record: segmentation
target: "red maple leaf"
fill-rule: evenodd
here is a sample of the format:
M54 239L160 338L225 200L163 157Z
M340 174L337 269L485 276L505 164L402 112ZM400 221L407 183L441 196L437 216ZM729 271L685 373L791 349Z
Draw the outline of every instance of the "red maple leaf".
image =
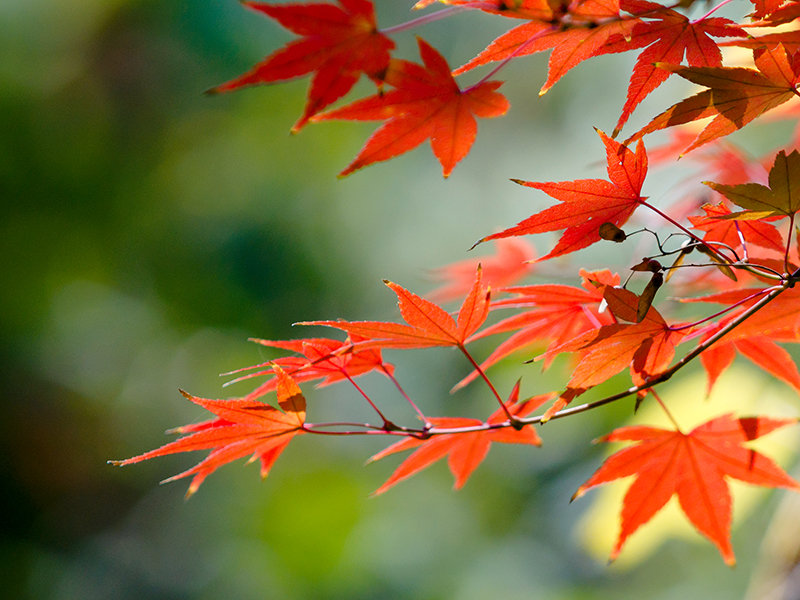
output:
M735 221L725 218L732 212L723 205L704 204L701 208L705 212L705 216L690 216L689 218L694 228L705 232L703 240L723 243L735 249L742 248L742 239L747 243L777 251L782 253L785 247L782 236L774 226L762 221L749 220Z
M751 24L754 26L765 26L770 27L788 23L800 17L800 3L793 0L755 0L751 0L757 9L753 14L753 18L759 18L762 20Z
M797 423L797 419L776 419L764 417L736 418L729 414L709 421L688 433L645 426L622 427L599 439L604 442L633 441L638 443L623 449L609 457L590 479L577 490L573 499L583 495L588 489L624 477L637 476L625 494L622 507L620 532L610 557L611 561L617 557L628 537L649 520L676 494L683 512L697 530L715 544L728 565L736 564L730 541L731 495L725 478L730 477L749 483L769 487L783 487L800 491L800 484L790 477L771 459L742 445L784 426Z
M565 352L575 352L580 355L566 389L556 401L545 413L543 422L549 419L576 397L629 366L634 385L641 385L654 378L668 367L675 355L675 347L686 333L686 330L673 330L654 307L650 307L642 320L638 323L639 297L625 289L606 286L603 294L613 314L619 319L634 323L618 323L604 326L587 332L562 345L549 348L545 354L537 358L547 358Z
M314 72L303 115L292 128L293 133L299 131L311 117L343 96L353 87L363 73L379 82L390 61L390 51L394 49L394 42L377 30L372 0L338 0L340 5L328 4L295 4L277 5L249 2L245 5L274 19L286 28L303 37L291 42L262 61L249 72L215 88L210 92L226 92L250 85L290 80Z
M383 485L375 491L374 495L381 494L397 483L424 469L445 456L449 456L448 465L455 478L454 488L459 489L464 485L471 474L485 458L492 442L541 445L541 439L529 425L518 430L507 426L499 428L460 433L436 434L425 440L410 437L394 444L371 457L368 462L376 461L394 453L416 448L414 452L405 459ZM552 396L547 394L530 398L523 402L518 402L519 392L519 382L516 383L505 405L507 410L515 417L527 416ZM455 429L481 426L485 424L476 418L429 418L436 429ZM508 422L506 411L501 407L487 419L486 424L497 425Z
M791 355L782 347L777 344L771 337L756 335L738 338L725 342L717 342L699 356L708 376L708 383L707 390L709 394L719 376L732 364L737 351L747 358L756 365L777 378L783 380L800 392L800 373ZM712 335L708 334L704 339Z
M514 28L497 38L476 57L454 71L457 75L490 62L505 60L553 49L549 59L548 76L540 91L540 95L545 93L569 70L585 60L597 54L613 34L627 38L638 19L634 17L620 17L620 0L578 0L570 2L532 2L530 7L524 6L519 13L511 16L529 17L530 21Z
M509 355L543 341L549 341L551 346L558 346L583 333L614 322L609 310L602 313L598 310L603 298L604 286L615 286L620 284L619 276L607 270L590 272L581 269L579 273L583 280L581 288L555 284L510 287L500 290L514 296L492 302L491 310L503 308L526 308L530 309L502 320L484 329L472 337L469 342L488 336L511 331L516 332L498 345L480 365L483 371ZM453 391L465 386L480 375L474 371L453 387ZM548 356L544 366L547 367L552 357Z
M635 210L647 198L640 195L647 171L647 155L642 144L637 145L636 152L610 138L604 132L597 130L606 148L607 170L610 180L587 179L564 182L533 182L513 180L521 185L541 190L562 203L535 214L508 229L481 239L479 243L489 240L565 229L564 233L554 248L539 261L573 252L586 247L600 240L599 227L607 222L619 227L627 221Z
M708 375L708 389L709 393L718 377L732 364L737 351L756 365L800 391L800 373L791 355L775 342L799 342L800 318L797 310L798 292L793 288L785 291L701 354L700 359ZM738 304L738 308L702 331L701 342L709 338L770 291L770 288L754 289L750 287L723 292L699 298L683 299L684 302L712 302L731 305Z
M227 375L250 371L225 384L227 385L244 380L265 375L275 375L245 396L245 400L253 400L276 389L280 379L275 373L273 366L278 365L297 382L321 379L316 387L322 387L376 370L391 374L395 367L383 361L380 350L372 348L359 348L355 345L364 340L356 336L345 341L323 338L311 338L292 340L274 340L252 339L262 345L291 351L301 355L277 358L265 363L230 372Z
M795 87L800 79L800 61L793 61L782 44L754 50L754 59L757 70L743 67L687 67L658 63L658 67L677 74L693 83L709 88L677 103L656 117L647 125L628 139L627 144L651 132L709 117L714 117L691 144L685 149L685 153L713 140L732 133L766 112L786 102L798 94Z
M483 287L481 280L481 269L478 267L472 289L463 302L456 321L442 308L394 283L386 281L386 285L397 294L400 313L407 324L373 321L315 321L298 323L302 325L320 325L341 329L349 334L365 338L370 341L359 343L359 347L408 348L422 348L442 346L452 346L463 347L467 339L480 328L488 315L489 310L490 292Z
M402 60L391 60L383 80L396 89L360 100L341 108L315 115L313 121L336 119L353 120L388 120L373 133L352 163L338 175L344 176L375 162L387 160L413 149L430 138L432 150L442 166L444 177L448 177L457 163L469 152L477 133L476 116L487 118L503 115L510 108L507 99L496 91L503 82L487 81L462 91L453 78L446 60L428 43L418 37L419 50L424 65Z
M745 39L733 40L719 44L722 46L733 46L752 49L774 46L777 44L782 44L789 54L793 56L800 48L800 31L796 30L789 30L770 33L758 36L750 36ZM800 4L795 7L796 15L794 18L800 17Z
M666 8L659 4L642 0L622 0L621 5L624 10L651 20L636 22L628 37L616 36L608 41L597 53L601 54L626 51L647 46L639 55L631 78L624 107L614 131L614 137L621 130L631 113L642 100L669 77L670 72L656 67L654 63L680 64L685 56L689 64L694 67L722 67L722 55L717 45L709 36L745 36L745 32L732 21L724 18L703 18L694 22L676 11Z
M776 11L777 11L786 0L750 0L756 9L753 14L754 18L759 18L767 16Z
M795 286L786 290L770 301L768 305L752 315L725 336L722 340L729 340L748 337L766 335L774 339L778 336L785 340L793 340L798 337L793 332L800 332L800 312L797 308L800 301L800 288ZM684 298L682 302L710 302L730 305L737 304L741 306L737 311L728 315L722 320L735 318L738 313L745 310L769 292L773 288L742 288L696 298Z
M276 365L278 403L282 411L262 402L246 400L215 400L199 398L183 392L186 398L215 414L217 418L200 423L176 428L174 432L188 435L149 452L124 460L110 462L121 466L136 463L156 457L182 452L211 449L211 453L202 461L190 469L167 479L163 483L194 475L188 490L187 497L195 492L206 477L222 465L251 454L251 460L261 460L261 477L266 477L277 458L295 436L304 432L306 401L296 383Z

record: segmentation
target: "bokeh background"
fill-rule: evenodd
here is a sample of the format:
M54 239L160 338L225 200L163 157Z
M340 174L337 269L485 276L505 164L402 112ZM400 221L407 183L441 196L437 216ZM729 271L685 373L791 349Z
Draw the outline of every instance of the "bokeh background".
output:
M325 123L288 135L304 103L307 80L209 98L202 92L241 73L292 36L233 0L3 0L0 4L0 266L0 352L3 401L0 423L0 583L5 597L22 599L477 598L595 599L628 597L729 599L742 597L759 565L760 544L781 494L760 494L738 513L734 541L740 566L728 570L711 546L691 531L683 540L657 532L649 550L632 548L628 559L608 568L604 559L618 528L613 508L585 517L599 494L568 506L568 498L608 451L588 443L629 417L629 404L549 424L543 449L498 447L461 492L454 493L447 467L439 464L377 499L368 497L397 463L362 464L383 442L363 439L298 439L262 483L254 466L226 465L186 503L184 481L159 487L157 482L194 464L198 456L176 456L122 469L105 464L164 444L164 430L205 417L177 393L179 387L204 397L245 394L247 383L222 390L222 373L276 356L246 340L250 336L277 339L302 335L290 323L321 318L394 318L394 296L380 283L384 276L420 292L432 289L429 269L467 257L466 249L478 238L523 218L546 204L507 179L558 180L602 175L602 148L591 126L614 127L632 57L604 57L577 69L540 100L537 93L546 65L543 56L517 62L503 73L513 109L506 118L482 122L474 150L445 182L428 146L340 181L334 176L356 153L374 125ZM454 352L424 351L392 357L409 392L432 414L486 415L487 397L477 384L451 398L447 391L468 369ZM507 24L489 18L463 15L420 31L456 65L470 57ZM762 408L796 415L794 393L738 363L718 407L746 383ZM546 374L518 362L494 370L502 390L523 374L523 393L547 392L563 383L566 362ZM312 418L317 420L362 410L350 389L307 390ZM397 418L412 418L384 382L367 378L365 383ZM702 403L703 377L695 369L672 395ZM378 2L379 23L406 21L409 2ZM629 257L595 252L581 255L580 266L594 268L627 263ZM578 270L564 262L539 269L540 281ZM401 54L415 59L414 35L398 38ZM656 172L647 185L653 197L670 176ZM658 93L651 106L666 107L671 95ZM668 515L661 530L673 531Z

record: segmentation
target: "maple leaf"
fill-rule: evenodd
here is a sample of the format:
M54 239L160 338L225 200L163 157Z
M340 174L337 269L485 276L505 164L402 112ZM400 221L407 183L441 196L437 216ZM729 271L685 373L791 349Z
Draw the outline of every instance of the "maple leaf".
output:
M277 458L295 436L304 432L306 401L299 388L292 378L276 366L278 404L282 410L261 402L246 400L215 400L199 398L182 391L187 399L215 414L217 418L200 423L177 428L171 431L188 435L154 450L128 459L109 462L121 466L136 463L156 457L182 452L211 449L211 453L202 461L193 467L162 482L168 482L193 475L187 494L189 496L195 493L205 478L222 465L251 454L251 460L261 460L261 477L266 477Z
M782 0L752 0L757 9L752 16L762 20L751 24L753 26L765 26L770 27L783 24L788 23L800 17L800 5L798 2L791 0L782 5Z
M232 91L245 86L290 80L314 72L303 115L292 128L293 133L299 131L311 117L349 92L363 73L379 82L389 64L390 52L395 47L394 42L377 30L372 0L338 0L340 5L328 4L299 4L273 5L246 1L245 5L278 21L282 26L303 37L288 44L265 59L244 75L210 90L213 93Z
M265 363L226 373L230 375L245 371L249 372L226 383L228 385L251 378L266 375L275 375L247 395L244 399L253 400L276 389L280 379L275 373L273 366L278 365L297 382L321 379L316 387L322 387L376 370L389 374L393 373L394 367L383 360L379 349L360 348L356 345L364 339L354 336L345 341L323 338L311 338L292 340L267 340L255 338L251 340L262 345L291 351L301 355L277 358Z
M622 427L599 439L603 442L632 441L637 443L613 454L575 493L573 500L595 486L625 477L637 476L625 494L622 507L620 532L610 557L611 561L617 557L628 537L655 515L673 495L677 495L682 511L697 530L715 544L728 565L736 564L730 540L730 530L732 501L726 478L731 477L748 483L769 487L782 487L800 491L800 484L790 477L771 459L742 445L782 427L796 423L798 419L777 419L765 417L735 418L729 413L700 425L687 434L679 431L643 426Z
M433 152L441 164L444 177L448 177L457 163L469 152L477 133L476 116L487 118L500 116L507 112L509 105L505 97L496 91L503 82L487 81L462 91L451 75L449 66L439 52L419 37L418 44L423 65L403 60L391 60L383 80L396 89L360 100L344 107L315 115L313 121L337 119L352 120L387 120L367 141L353 162L338 175L342 177L375 162L387 160L413 149L429 138Z
M478 243L496 239L566 229L554 249L538 260L544 260L579 250L601 240L599 229L605 222L621 227L647 198L640 195L647 171L647 157L643 144L638 144L635 152L597 130L606 148L607 170L610 180L586 179L567 182L533 182L514 180L517 184L541 190L562 203L535 214L508 229L481 239Z
M472 288L461 305L456 321L440 307L394 283L385 280L385 284L397 294L401 315L407 324L373 321L314 321L298 323L302 325L318 325L338 328L350 334L365 338L370 341L359 343L359 347L410 348L423 348L441 346L452 346L463 347L467 339L480 328L488 315L489 310L490 292L483 287L481 280L481 269L478 267Z
M702 353L700 359L708 375L708 389L709 393L718 378L732 363L737 351L768 373L784 381L800 392L800 373L791 355L775 342L800 342L798 335L800 320L797 309L798 293L794 288L785 291ZM738 317L740 313L764 296L772 288L742 288L698 298L681 299L685 302L712 302L739 306L738 310L728 314L702 331L701 342L706 340Z
M736 185L726 185L710 182L704 182L710 187L746 210L741 212L728 215L727 218L751 220L772 217L792 217L800 208L800 153L796 149L787 155L785 151L781 151L777 154L769 175L769 187L756 183L748 183Z
M710 393L713 386L720 375L730 366L734 359L737 351L747 358L753 363L775 377L784 381L800 392L800 374L794 361L789 353L769 337L757 335L737 338L727 342L717 342L699 356L708 376L707 392ZM706 339L712 334L708 334L702 339Z
M556 401L545 413L542 422L547 421L576 397L629 366L634 385L641 385L654 378L667 368L674 357L676 345L687 332L683 330L673 330L654 307L650 307L643 319L639 320L639 297L626 289L605 286L603 296L612 312L618 319L634 322L606 325L587 332L561 345L549 348L545 354L536 359L548 358L564 352L575 352L580 355L566 389Z
M732 21L724 18L703 18L693 22L678 12L655 3L642 0L623 0L622 7L627 11L653 21L637 21L627 38L617 35L605 44L597 54L621 52L647 46L639 55L634 67L622 113L614 130L613 137L621 130L630 115L639 103L669 77L670 71L656 67L656 63L680 64L685 56L689 64L694 67L722 67L721 51L710 36L745 36L745 32Z
M587 331L593 330L613 322L613 318L608 310L600 314L598 309L603 299L604 286L615 286L620 284L619 276L607 270L590 272L581 269L579 273L583 280L581 288L555 284L547 284L506 288L501 291L515 296L492 302L491 310L503 308L527 308L531 309L502 320L484 329L470 338L469 342L491 335L515 331L508 339L498 345L480 366L483 371L511 354L545 340L552 346L560 345ZM455 391L465 386L479 376L478 370L472 372L453 387L451 391ZM554 357L548 356L544 363L545 369Z
M782 236L774 226L762 221L750 221L744 220L735 222L727 218L732 212L723 205L704 204L701 208L705 212L705 216L690 216L689 218L694 228L705 232L703 240L723 243L735 249L740 248L743 240L747 243L782 252L785 247Z
M436 279L444 283L429 294L431 298L442 303L462 297L472 288L475 270L480 263L482 270L482 276L486 285L495 289L513 284L531 271L531 262L535 257L535 251L529 243L522 239L510 238L496 240L496 254L492 256L482 256L456 262L436 269L433 274Z
M779 295L771 300L769 304L752 315L730 332L725 335L723 339L727 341L740 338L766 335L776 340L778 336L790 342L798 338L796 332L800 332L800 313L797 309L800 298L800 289L796 286L785 290ZM739 312L744 311L774 288L742 288L696 298L683 298L681 302L711 302L731 305L735 304L740 305ZM736 318L737 312L724 317L728 319Z
M756 9L753 14L753 18L761 18L767 16L777 11L786 0L750 0Z
M633 18L622 18L619 13L620 5L619 0L586 0L568 3L534 2L530 15L530 21L514 28L497 38L476 57L453 72L457 75L485 64L532 54L552 49L549 61L547 80L539 91L542 96L568 71L583 61L597 54L611 36L616 35L627 38L637 20Z
M791 55L795 54L800 47L800 31L796 30L774 32L758 36L750 36L745 39L733 40L721 43L720 46L733 46L752 49L756 49L782 44L788 53ZM800 5L796 5L797 16L800 16Z
M508 426L500 428L458 433L436 434L425 440L410 437L394 444L371 457L368 462L372 462L396 453L411 449L416 450L404 460L385 483L372 494L381 494L397 483L424 469L445 456L449 456L448 465L455 478L454 489L459 489L464 485L471 474L485 458L492 442L523 444L540 446L542 441L530 425L519 429ZM548 394L533 397L519 403L519 380L514 387L504 407L515 417L523 417L528 415L552 396ZM452 417L454 418L429 418L430 422L438 429L455 429L481 426L485 424L477 419ZM486 424L497 425L508 422L506 411L501 407L487 419Z
M658 63L658 67L677 74L693 83L709 88L677 103L656 117L647 125L625 141L630 143L649 133L668 127L687 123L708 117L715 117L683 152L687 153L702 145L739 129L764 113L786 102L798 94L795 87L800 79L800 62L793 62L782 45L778 44L772 47L755 49L753 53L756 70L742 67L687 67Z

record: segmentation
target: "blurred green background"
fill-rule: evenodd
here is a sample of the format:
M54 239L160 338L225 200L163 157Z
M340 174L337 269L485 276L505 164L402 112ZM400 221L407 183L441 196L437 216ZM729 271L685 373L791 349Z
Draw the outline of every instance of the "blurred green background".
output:
M605 450L587 442L611 428L630 411L625 405L549 425L543 432L544 449L499 447L458 494L444 465L438 465L378 498L369 498L397 462L362 465L384 442L364 439L300 439L289 448L263 483L255 466L228 465L213 475L189 502L184 501L185 481L158 487L157 482L199 461L199 456L174 456L119 470L105 463L162 445L166 429L206 417L177 394L179 386L206 398L244 394L247 383L223 390L221 373L275 356L246 340L250 336L277 339L308 334L289 327L294 321L329 318L394 318L394 297L380 282L384 276L420 292L432 289L427 270L464 257L471 242L544 206L508 177L547 181L601 175L602 148L591 125L611 128L625 92L607 81L629 71L632 58L606 57L569 75L541 100L536 95L546 67L542 56L510 66L504 76L513 109L507 118L481 122L477 144L446 182L427 146L339 181L334 176L356 153L374 125L329 123L309 127L296 137L288 134L304 103L307 80L209 98L203 90L235 77L292 36L233 0L2 0L0 12L0 189L4 203L0 239L4 288L0 294L3 412L0 422L1 500L0 583L5 597L22 599L411 598L597 599L622 597L727 599L741 597L758 560L758 545L778 497L772 496L737 527L734 537L740 567L729 571L711 546L698 538L667 542L635 568L608 567L581 544L581 518L592 501L566 504L573 491L599 464ZM487 398L477 384L453 398L446 392L468 369L453 352L427 351L392 357L408 390L432 414L484 415ZM470 57L506 25L488 18L464 15L420 31L456 65ZM360 413L359 401L348 388L319 390L304 386L313 420ZM556 389L564 377L563 362L543 377L536 366L523 367L525 394ZM412 418L384 382L366 378L368 386L398 419ZM411 2L378 2L380 23L401 23ZM508 391L521 369L514 365L495 370L500 387ZM398 39L402 54L415 59L413 35ZM583 257L582 267L607 266L603 253ZM606 548L616 533L616 516L608 514ZM544 279L559 273L557 265L542 269Z

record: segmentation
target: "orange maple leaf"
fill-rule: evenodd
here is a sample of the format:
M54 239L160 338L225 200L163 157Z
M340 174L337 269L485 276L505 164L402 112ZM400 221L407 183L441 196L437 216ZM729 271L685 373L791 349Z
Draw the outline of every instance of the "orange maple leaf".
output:
M483 371L511 354L541 341L548 341L551 346L558 346L585 332L613 323L613 318L608 310L600 314L598 309L603 299L604 285L615 286L620 284L619 276L607 270L589 272L581 270L582 288L556 284L547 284L506 288L501 291L515 296L492 302L491 310L503 308L526 308L530 309L497 322L474 335L469 341L500 333L515 331L508 339L498 345L480 366ZM473 371L453 387L451 391L459 390L479 376L478 371ZM544 364L546 369L552 357L548 356Z
M388 120L373 133L352 163L338 175L342 177L375 162L387 160L413 149L429 138L434 153L442 167L444 177L448 177L457 163L469 152L477 133L476 116L487 118L500 116L507 112L509 105L505 97L496 91L503 82L487 81L462 91L455 81L445 60L435 49L422 39L417 38L423 65L403 60L391 60L383 80L396 89L360 100L341 108L315 115L313 121L336 119L353 120Z
M613 35L628 38L631 30L637 21L636 17L620 17L620 0L581 0L569 2L540 1L524 2L520 9L512 10L510 15L530 19L527 23L517 26L497 38L476 57L454 71L457 75L485 64L532 54L552 49L549 62L547 79L540 91L540 95L546 93L566 72L585 60L597 54ZM489 10L506 16L505 3L501 2Z
M614 137L621 130L630 115L639 103L669 77L670 72L656 67L655 63L681 64L685 54L688 63L693 67L722 67L722 53L710 36L746 36L745 32L729 19L714 17L690 21L686 16L656 3L642 0L622 0L621 5L624 10L652 21L637 21L627 38L616 35L599 50L598 54L613 53L646 47L638 56L629 85L625 105L614 131Z
M742 248L742 241L775 251L783 252L785 245L779 231L772 225L763 221L756 221L744 220L736 222L728 217L732 212L722 204L714 205L708 203L701 206L706 216L692 216L688 217L694 229L698 229L705 232L703 240L723 243L734 249Z
M642 144L638 144L635 152L597 130L606 148L607 170L610 180L587 179L564 182L534 182L514 180L518 184L540 190L563 203L546 209L501 232L482 238L479 243L494 239L560 230L565 230L555 247L539 260L544 260L582 249L600 240L599 226L609 222L620 228L647 198L640 195L647 171L647 154Z
M542 422L545 422L579 395L629 367L634 385L641 385L658 375L668 367L675 355L675 347L686 333L686 330L673 330L664 320L657 310L651 306L642 320L638 322L639 297L627 290L605 286L604 296L613 314L619 319L634 322L606 325L583 334L564 344L549 348L545 354L536 358L548 358L564 352L575 352L580 355L566 389L556 401L545 413Z
M368 341L358 343L358 348L369 347L398 348L422 348L442 346L452 346L463 347L468 337L477 331L486 319L489 311L490 292L482 286L481 271L479 267L471 290L463 302L456 319L452 318L444 309L392 282L385 281L386 285L397 294L400 313L407 324L373 321L314 321L297 323L301 325L318 325L338 328L350 334L366 338Z
M791 355L775 342L799 342L798 328L800 324L800 315L796 309L800 293L794 288L785 291L701 354L700 359L708 375L708 390L710 391L717 379L732 364L737 351L761 368L800 391L800 373ZM682 302L712 302L731 305L740 304L739 308L703 330L701 341L706 340L738 317L740 313L769 292L771 288L742 288L697 298L683 299Z
M628 537L655 515L673 495L677 495L682 511L697 530L715 544L728 565L736 564L730 540L730 529L732 500L725 477L731 477L748 483L769 487L782 487L800 491L800 484L789 476L769 458L742 445L784 426L797 423L797 419L778 419L763 417L736 418L727 414L700 425L687 434L679 431L643 426L622 427L599 439L603 442L624 441L638 442L610 456L593 476L576 491L573 500L591 488L623 477L636 476L623 499L620 534L610 556L611 561L617 557Z
M800 63L791 59L783 45L779 44L768 48L760 48L753 51L756 69L737 67L684 67L659 63L658 67L677 74L693 83L709 88L677 103L656 117L647 125L628 139L627 144L651 132L709 117L715 117L683 152L686 153L708 142L736 131L764 113L786 102L799 94L795 88L800 78Z
M275 375L247 395L244 399L253 400L276 389L281 379L275 374L274 365L279 366L297 382L321 379L316 387L323 387L349 378L353 378L375 370L390 374L394 371L393 365L384 362L379 349L357 348L356 344L364 340L356 336L345 341L326 338L310 338L291 340L279 340L251 339L262 345L291 351L301 355L277 358L268 362L226 373L228 375L246 373L226 383L227 385L252 378L267 375Z
M375 491L374 495L381 494L397 483L424 469L449 454L448 465L455 478L454 488L459 489L464 485L471 474L485 458L492 442L524 444L540 446L542 441L530 425L517 430L509 426L500 428L460 433L446 433L434 435L427 439L408 438L396 443L371 457L368 462L372 462L396 453L415 448L417 449L404 460L385 483ZM505 406L509 413L516 417L526 417L553 395L547 394L530 398L519 403L519 380L514 387ZM485 424L477 419L457 418L429 418L430 422L438 429L454 429L481 426ZM507 422L508 417L502 406L486 420L486 424L497 425Z
M186 495L195 493L205 478L222 465L251 454L251 460L261 460L261 477L266 477L277 458L295 436L304 432L306 401L296 383L276 365L278 403L282 411L262 402L246 400L215 400L199 398L182 391L185 398L215 414L217 418L204 422L177 428L171 431L188 435L154 450L128 459L109 462L122 466L139 462L157 457L181 452L211 449L211 453L202 461L193 467L162 482L168 482L194 475Z
M214 93L231 91L245 86L290 80L310 73L314 73L303 115L292 128L293 133L299 131L311 117L343 96L353 87L362 73L378 81L389 64L391 50L395 47L394 42L377 30L372 0L339 0L340 7L333 4L300 4L272 5L247 1L245 5L276 20L287 29L304 37L291 42L262 61L249 72L209 91Z

